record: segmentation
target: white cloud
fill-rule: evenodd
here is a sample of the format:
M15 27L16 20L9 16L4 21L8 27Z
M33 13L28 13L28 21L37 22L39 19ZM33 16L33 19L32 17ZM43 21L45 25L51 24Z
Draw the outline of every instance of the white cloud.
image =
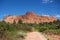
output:
M51 0L50 3L54 2Z
M60 18L60 15L56 15L56 17Z
M44 16L51 16L49 15L41 15Z
M54 1L52 0L42 0L42 3L52 3Z

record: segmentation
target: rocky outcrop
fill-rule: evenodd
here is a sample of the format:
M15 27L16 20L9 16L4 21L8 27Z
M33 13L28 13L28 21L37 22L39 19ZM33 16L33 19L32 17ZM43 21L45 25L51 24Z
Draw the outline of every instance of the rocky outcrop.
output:
M43 16L39 16L35 14L32 12L28 12L24 15L16 16L5 16L3 19L3 21L7 22L12 23L15 21L17 23L20 21L18 20L22 20L23 23L35 23L39 24L37 23L48 22L52 22L57 20L56 17Z

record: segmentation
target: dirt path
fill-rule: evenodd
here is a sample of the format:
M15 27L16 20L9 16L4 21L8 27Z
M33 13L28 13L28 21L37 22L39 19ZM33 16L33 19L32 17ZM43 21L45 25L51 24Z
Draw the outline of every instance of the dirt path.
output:
M27 34L25 38L25 40L46 40L48 39L44 37L44 35L38 32L31 32L27 33Z

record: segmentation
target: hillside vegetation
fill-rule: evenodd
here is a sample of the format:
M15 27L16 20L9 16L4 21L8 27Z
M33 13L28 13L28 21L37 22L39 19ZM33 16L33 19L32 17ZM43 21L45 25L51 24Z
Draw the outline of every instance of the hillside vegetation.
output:
M17 24L16 24L15 20L13 24L7 23L6 23L3 21L0 22L0 40L15 40L20 37L23 38L24 38L26 32L36 31L44 33L50 32L56 34L60 33L60 20L54 21L55 22L46 23L48 22L43 23L35 24L37 23L32 24L22 23L21 19ZM19 31L21 35L17 35L18 33Z

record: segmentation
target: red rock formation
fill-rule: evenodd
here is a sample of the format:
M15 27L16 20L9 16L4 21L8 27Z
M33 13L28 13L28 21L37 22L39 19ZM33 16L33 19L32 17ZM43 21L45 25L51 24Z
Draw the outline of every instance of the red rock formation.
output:
M32 12L28 12L24 15L20 16L5 16L3 19L3 21L11 23L13 23L15 19L16 23L20 22L18 21L21 20L22 20L23 23L35 23L39 24L37 23L48 22L52 22L57 20L56 17L43 16L38 16L36 15Z

